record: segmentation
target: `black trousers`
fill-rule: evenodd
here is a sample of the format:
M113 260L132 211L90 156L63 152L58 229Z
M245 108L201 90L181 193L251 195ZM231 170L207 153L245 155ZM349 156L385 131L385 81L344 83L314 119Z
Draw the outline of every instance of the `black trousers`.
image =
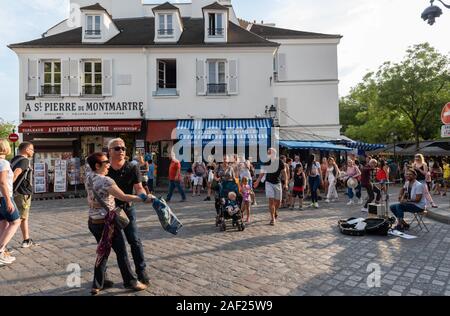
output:
M128 257L127 250L124 237L122 231L117 231L119 232L115 232L112 242L112 248L116 254L117 260L118 265L125 285L129 285L132 280L136 280L136 277L133 275L130 263ZM94 268L94 277L93 284L92 288L99 289L103 288L106 275L108 256L102 260L99 266ZM90 231L94 236L98 244L100 242L103 232L105 224L92 224L90 221L88 225Z
M373 202L375 198L375 193L376 195L376 202L380 202L381 198L381 190L377 187L372 184L368 184L370 185L364 186L367 191L368 195L368 199L364 207L368 209L368 205Z

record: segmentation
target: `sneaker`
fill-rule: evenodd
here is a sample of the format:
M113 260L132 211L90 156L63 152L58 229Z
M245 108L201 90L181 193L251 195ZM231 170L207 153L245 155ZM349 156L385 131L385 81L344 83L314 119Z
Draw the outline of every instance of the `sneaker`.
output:
M361 212L363 212L368 213L368 209L363 207L361 210Z
M354 204L353 200L351 200L346 204L349 206Z
M145 271L143 272L138 274L138 281L142 283L143 284L148 286L150 283L150 279Z
M319 204L316 202L314 206L317 210L319 208Z
M363 199L362 198L358 200L358 204L361 205L363 204Z
M34 246L36 245L33 241L32 239L27 239L29 240L24 240L22 243L22 248L31 248L29 247Z
M330 200L328 199L325 200L326 203L330 203Z
M211 201L211 199L212 198L208 197L203 200L205 201Z
M14 262L16 259L17 258L13 257L10 255L5 251L1 253L0 254L0 263L6 264L10 264Z

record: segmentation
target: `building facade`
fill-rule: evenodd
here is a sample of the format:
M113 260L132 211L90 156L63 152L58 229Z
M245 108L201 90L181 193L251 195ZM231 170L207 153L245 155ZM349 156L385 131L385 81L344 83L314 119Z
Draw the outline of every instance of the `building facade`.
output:
M104 150L109 139L116 137L125 138L130 158L138 151L156 153L162 176L168 161L168 151L179 139L200 140L201 146L213 139L233 147L241 139L248 148L249 142L270 143L273 125L280 127L280 138L286 140L335 140L340 138L338 95L337 49L341 36L282 29L269 25L250 23L238 19L230 1L194 0L190 3L166 3L159 5L148 5L139 0L71 0L71 16L45 32L42 38L9 46L19 56L21 132L26 140L32 140L40 153L48 153L43 159L52 168L52 160L64 157L85 157L93 152ZM269 119L267 110L272 107L277 110L276 116ZM220 137L210 135L210 130L217 130Z

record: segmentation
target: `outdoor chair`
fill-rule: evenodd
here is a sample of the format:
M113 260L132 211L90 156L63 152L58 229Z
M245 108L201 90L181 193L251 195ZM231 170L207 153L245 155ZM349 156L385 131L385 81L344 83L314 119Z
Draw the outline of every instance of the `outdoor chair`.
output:
M417 213L412 213L413 217L413 218L409 225L411 226L411 229L419 228L419 230L423 231L424 229L428 232L430 232L424 221L424 219L427 215L428 214L428 210L426 208L423 212ZM416 224L416 225L413 224L417 223Z

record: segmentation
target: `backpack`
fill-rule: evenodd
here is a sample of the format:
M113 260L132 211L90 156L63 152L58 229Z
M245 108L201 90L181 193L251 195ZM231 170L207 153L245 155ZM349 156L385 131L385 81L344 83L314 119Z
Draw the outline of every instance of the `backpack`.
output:
M29 163L27 169L23 171L20 177L21 178L16 179L16 183L18 183L14 186L13 193L17 193L17 191L21 186L25 179L27 179L29 174L32 170ZM14 169L18 164L28 158L26 158L22 156L12 163L11 164L11 170L15 170ZM31 191L30 194L32 193Z

